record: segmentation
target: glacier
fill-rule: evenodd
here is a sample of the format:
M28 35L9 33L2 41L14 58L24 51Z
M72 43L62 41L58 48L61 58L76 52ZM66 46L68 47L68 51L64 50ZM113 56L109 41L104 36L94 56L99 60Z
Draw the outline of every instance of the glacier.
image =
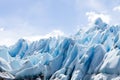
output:
M95 20L94 24L93 24L89 26L91 27L86 30L81 29L75 34L71 36L65 36L51 37L44 39L40 39L40 40L29 43L24 39L19 39L15 44L8 47L4 46L0 46L0 79L9 80L120 80L120 26L118 25L111 25L107 24L100 19L102 18L99 18Z

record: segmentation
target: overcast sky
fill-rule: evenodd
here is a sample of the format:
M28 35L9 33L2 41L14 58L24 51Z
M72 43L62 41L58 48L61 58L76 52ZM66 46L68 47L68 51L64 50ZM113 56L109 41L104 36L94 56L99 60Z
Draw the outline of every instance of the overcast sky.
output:
M92 21L98 17L102 17L106 23L113 24L119 24L120 22L120 0L0 0L0 43L1 45L6 44L8 45L16 42L13 41L18 41L16 40L23 37L27 37L29 39L33 39L35 35L35 38L39 36L43 36L50 33L63 34L68 34L66 35L74 34L80 26L81 27L86 27L87 24Z

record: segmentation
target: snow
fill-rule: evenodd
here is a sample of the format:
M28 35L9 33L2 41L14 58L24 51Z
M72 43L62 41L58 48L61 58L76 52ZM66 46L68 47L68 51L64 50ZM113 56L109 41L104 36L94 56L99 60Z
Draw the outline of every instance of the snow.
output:
M92 26L87 30L80 30L74 35L66 37L61 36L57 37L52 37L41 39L40 40L29 43L24 39L20 39L13 45L9 47L1 46L0 47L0 77L6 79L22 79L51 80L102 80L119 80L120 78L120 26L116 25L112 25L112 26L103 22L99 17Z
M2 58L0 58L0 70L3 71L11 71L11 67L7 61Z
M1 45L0 50L0 58L1 56L4 60L9 61L10 59L10 57L7 47L2 46L4 47L2 47Z

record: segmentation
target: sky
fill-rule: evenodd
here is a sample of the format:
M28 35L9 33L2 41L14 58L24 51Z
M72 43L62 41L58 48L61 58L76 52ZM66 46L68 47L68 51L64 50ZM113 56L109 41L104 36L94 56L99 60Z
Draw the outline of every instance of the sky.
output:
M113 24L119 24L120 22L120 0L0 0L0 45L9 45L13 44L20 38L25 38L31 40L31 41L34 40L41 38L44 36L51 36L48 34L55 35L68 35L75 34L80 27L88 27L87 24L94 21L97 17L101 17L106 23Z

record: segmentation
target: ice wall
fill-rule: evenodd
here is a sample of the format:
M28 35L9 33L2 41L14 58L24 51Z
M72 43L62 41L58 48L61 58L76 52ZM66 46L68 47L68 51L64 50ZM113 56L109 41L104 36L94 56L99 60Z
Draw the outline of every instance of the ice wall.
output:
M77 34L67 37L62 36L57 38L55 37L51 37L47 39L40 39L39 41L35 41L29 44L28 44L26 40L22 39L18 40L18 42L13 45L9 47L1 46L0 49L0 77L6 79L26 79L31 80L29 79L36 80L119 80L120 78L120 26L116 25L112 25L112 26L103 22L99 17L92 26L86 31L82 30L82 29L78 32L76 32Z

